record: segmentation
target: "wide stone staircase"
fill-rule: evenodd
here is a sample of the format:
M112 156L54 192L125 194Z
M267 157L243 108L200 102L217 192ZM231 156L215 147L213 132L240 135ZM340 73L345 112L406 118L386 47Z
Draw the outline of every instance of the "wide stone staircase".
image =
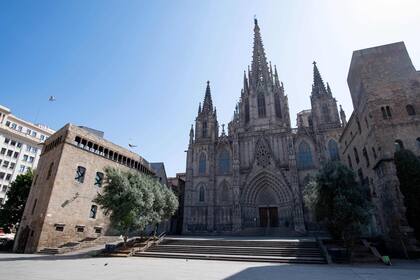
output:
M218 260L239 261L268 262L287 263L300 263L325 264L326 261L322 254L317 242L313 239L308 238L304 239L253 239L235 238L231 237L226 239L214 238L165 238L157 245L153 246L142 252L136 252L133 256L142 257L173 258L192 259Z

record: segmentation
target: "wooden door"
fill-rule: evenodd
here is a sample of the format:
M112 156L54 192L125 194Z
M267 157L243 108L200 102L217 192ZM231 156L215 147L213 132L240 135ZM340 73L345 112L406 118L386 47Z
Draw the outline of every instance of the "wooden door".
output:
M270 207L269 209L268 207L269 215L269 219L270 227L278 227L278 211L277 207Z
M267 227L268 225L268 208L264 207L260 208L259 209L259 215L260 223L260 227Z

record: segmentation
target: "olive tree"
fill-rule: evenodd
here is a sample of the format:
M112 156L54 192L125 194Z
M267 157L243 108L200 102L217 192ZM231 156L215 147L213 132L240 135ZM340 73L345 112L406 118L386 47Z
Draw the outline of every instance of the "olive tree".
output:
M178 207L178 202L176 197L173 192L152 177L143 174L123 171L113 168L108 168L105 170L106 178L103 191L97 195L94 201L100 205L105 215L109 215L113 227L121 232L126 243L129 233L138 230L143 232L148 225L154 225L161 222L162 220L170 218L175 212Z

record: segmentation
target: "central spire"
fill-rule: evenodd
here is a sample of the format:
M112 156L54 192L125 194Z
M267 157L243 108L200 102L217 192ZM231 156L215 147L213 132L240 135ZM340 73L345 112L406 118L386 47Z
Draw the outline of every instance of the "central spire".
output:
M258 22L256 18L254 18L254 37L253 52L251 72L252 77L250 78L255 86L259 83L266 83L269 79L270 75L269 74L269 70L267 60L265 54L264 47L262 42L262 38L260 33L260 29L258 25Z
M207 85L206 89L205 96L202 109L203 112L211 112L213 111L213 107L211 95L210 86L210 81L207 81Z

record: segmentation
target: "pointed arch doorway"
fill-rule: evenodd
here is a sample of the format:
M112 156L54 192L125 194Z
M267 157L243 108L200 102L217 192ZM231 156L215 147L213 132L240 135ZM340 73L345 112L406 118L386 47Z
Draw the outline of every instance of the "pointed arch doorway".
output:
M262 188L257 195L257 201L256 199L258 209L259 219L259 226L264 228L271 227L278 227L279 225L278 204L275 194L271 188L267 185Z

